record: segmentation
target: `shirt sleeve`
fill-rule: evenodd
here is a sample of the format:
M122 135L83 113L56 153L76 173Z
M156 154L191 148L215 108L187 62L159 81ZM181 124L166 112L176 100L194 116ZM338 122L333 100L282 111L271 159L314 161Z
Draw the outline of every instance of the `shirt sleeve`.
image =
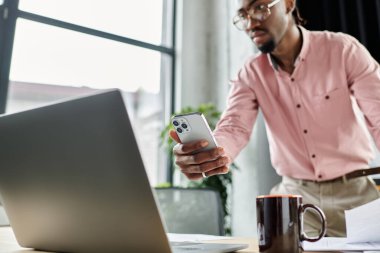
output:
M379 65L362 44L358 42L355 38L349 37L349 45L347 48L345 63L346 63L346 71L349 88L356 99L359 106L364 115L367 126L379 150L380 148L380 69Z
M227 102L227 107L218 123L214 132L215 137L219 146L223 147L227 155L233 160L234 160L240 151L245 147L249 140L252 131L253 125L257 117L258 111L258 104L255 93L252 88L247 83L243 81L242 72L241 70L238 76L237 80L231 81L231 86Z

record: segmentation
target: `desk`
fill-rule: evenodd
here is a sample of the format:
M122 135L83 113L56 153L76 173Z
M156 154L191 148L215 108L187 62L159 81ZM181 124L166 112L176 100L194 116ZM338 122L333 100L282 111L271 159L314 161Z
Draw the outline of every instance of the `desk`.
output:
M35 251L28 249L23 248L18 245L12 230L10 227L0 227L0 253L43 253L43 251ZM240 243L249 244L249 248L244 250L238 251L240 253L257 253L258 249L256 241L254 238L236 238L232 240L223 240L215 241L213 242L222 243Z

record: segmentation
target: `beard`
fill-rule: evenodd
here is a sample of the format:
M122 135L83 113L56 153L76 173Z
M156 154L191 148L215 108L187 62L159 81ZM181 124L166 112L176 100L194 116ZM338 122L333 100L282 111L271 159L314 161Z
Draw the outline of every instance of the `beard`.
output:
M275 49L276 45L273 39L271 39L271 40L260 46L258 48L262 53L267 54L265 53L270 53Z

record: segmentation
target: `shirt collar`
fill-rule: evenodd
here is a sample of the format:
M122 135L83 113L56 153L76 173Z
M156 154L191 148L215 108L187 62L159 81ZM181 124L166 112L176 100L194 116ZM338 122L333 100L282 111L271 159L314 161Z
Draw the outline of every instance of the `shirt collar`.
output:
M305 61L307 54L309 50L310 40L310 33L308 30L301 26L298 26L299 30L300 30L303 41L301 50L297 59L295 63L295 66L301 59L301 61ZM268 59L271 66L277 71L279 70L279 68L278 64L274 58L271 54L267 54Z
M309 50L310 44L310 32L308 30L301 26L298 26L298 27L300 30L303 40L303 42L301 50L298 58L301 60L305 60L307 56Z
M267 55L269 62L273 69L275 69L277 72L279 69L279 67L276 61L273 56L269 53Z

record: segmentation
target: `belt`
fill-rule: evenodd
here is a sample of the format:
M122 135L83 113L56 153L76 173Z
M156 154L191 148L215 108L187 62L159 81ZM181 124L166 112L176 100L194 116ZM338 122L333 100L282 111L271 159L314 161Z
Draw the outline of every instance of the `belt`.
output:
M311 180L307 180L303 179L301 180L307 182L320 183L328 183L336 181L343 181L359 177L372 175L376 174L380 174L380 167L373 167L375 168L362 169L356 170L346 174L340 177L328 180L321 181Z
M376 168L362 169L356 170L349 173L345 175L346 179L350 179L363 176L367 176L376 174L380 174L380 167L374 167Z

